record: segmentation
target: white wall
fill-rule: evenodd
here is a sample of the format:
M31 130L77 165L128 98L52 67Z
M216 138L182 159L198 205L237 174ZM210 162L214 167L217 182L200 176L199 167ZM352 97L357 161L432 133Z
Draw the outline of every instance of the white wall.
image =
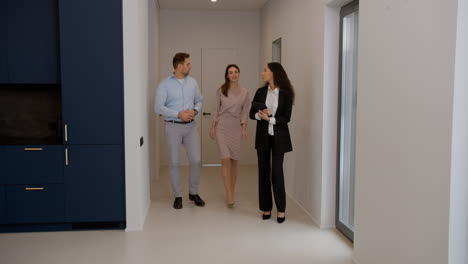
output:
M354 246L355 259L362 264L416 264L439 264L448 262L448 242L450 186L453 89L454 84L455 42L457 11L457 1L419 0L410 1L360 0L357 134L356 177L355 240ZM455 109L464 114L463 129L466 131L466 109ZM466 173L466 165L455 173ZM461 141L466 147L466 133ZM462 79L464 87L466 93L466 79ZM466 75L466 65L461 67Z
M149 88L147 91L148 110L150 127L148 143L150 150L150 154L149 158L151 179L153 180L159 177L160 160L159 145L159 120L158 115L154 114L154 101L159 79L159 32L160 28L159 15L159 5L158 0L149 0L148 16L149 22L148 32L149 36L149 57L148 61L149 65Z
M458 0L458 14L457 31L456 50L455 79L453 117L452 148L451 181L450 210L449 245L449 264L464 264L468 263L468 179L468 136L468 52L468 0Z
M150 126L149 121L149 101L147 97L151 92L149 87L150 79L149 75L148 26L148 8L155 9L155 4L153 0L123 0L124 75L125 131L126 200L127 230L141 230L150 204L149 181L149 158L150 148L148 143ZM139 145L139 140L142 135L147 142L141 148Z
M258 66L259 56L260 26L259 11L213 11L169 9L161 9L160 16L160 79L170 76L173 70L172 59L176 52L186 52L190 54L192 66L191 75L201 84L201 48L232 48L237 49L238 58L237 63L241 71L240 84L249 89L252 98L260 83L260 67ZM250 120L248 124L249 139L242 143L242 153L241 164L256 164L256 154L254 147L255 123ZM160 158L161 165L168 165L164 135L161 124L160 129ZM181 152L181 164L187 164L185 152ZM224 76L219 76L221 85L224 80Z
M447 263L449 255L449 205L453 206L450 215L450 256L453 263L466 263L467 233L467 164L467 139L466 74L467 70L466 46L466 0L462 0L465 8L459 10L456 95L454 110L454 140L452 144L452 107L454 91L455 37L457 10L457 1L378 1L360 0L358 111L357 137L355 260L361 263ZM285 165L286 186L288 194L300 204L321 227L333 226L335 214L336 136L338 21L339 10L348 0L299 1L270 0L261 11L261 65L271 60L271 42L282 37L282 61L296 90L297 98L290 127L295 151L287 155ZM450 185L451 167L452 171L452 192ZM455 158L451 162L451 152Z
M289 125L293 144L293 152L287 154L285 161L285 180L287 193L303 207L316 223L322 227L334 227L335 218L336 136L337 73L338 43L337 33L339 29L333 26L338 26L336 9L326 6L330 1L311 1L303 0L292 1L270 0L262 10L261 24L262 28L261 51L261 65L271 62L272 42L278 38L282 37L282 63L296 91L296 101L293 107L292 119ZM332 24L325 28L325 21Z

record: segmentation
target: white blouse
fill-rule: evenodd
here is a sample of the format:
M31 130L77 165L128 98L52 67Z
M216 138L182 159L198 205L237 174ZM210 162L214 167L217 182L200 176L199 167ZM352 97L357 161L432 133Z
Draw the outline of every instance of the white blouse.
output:
M265 105L266 103L267 108L272 110L272 117L270 117L269 124L268 133L273 136L274 134L273 126L276 124L276 120L274 116L275 116L277 110L278 104L279 93L279 89L278 87L272 90L271 90L270 86L268 86L268 90ZM258 120L262 120L261 119L256 113L254 117Z

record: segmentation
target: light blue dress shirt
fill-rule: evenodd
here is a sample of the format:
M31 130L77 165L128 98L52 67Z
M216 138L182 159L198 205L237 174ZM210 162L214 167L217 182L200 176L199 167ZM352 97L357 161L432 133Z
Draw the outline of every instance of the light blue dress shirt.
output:
M157 90L155 102L155 112L164 116L166 120L182 121L177 117L179 112L188 109L195 109L200 113L202 106L202 97L197 83L195 79L189 76L186 76L182 84L175 77L173 73L172 75L161 82Z

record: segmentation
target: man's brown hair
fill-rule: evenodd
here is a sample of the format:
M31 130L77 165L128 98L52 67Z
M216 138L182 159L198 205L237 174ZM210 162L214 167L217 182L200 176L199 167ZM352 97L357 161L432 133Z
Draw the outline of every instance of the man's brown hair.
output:
M176 69L178 64L183 64L185 61L185 59L190 57L190 55L186 53L179 53L175 54L175 55L173 59L173 65L174 69Z

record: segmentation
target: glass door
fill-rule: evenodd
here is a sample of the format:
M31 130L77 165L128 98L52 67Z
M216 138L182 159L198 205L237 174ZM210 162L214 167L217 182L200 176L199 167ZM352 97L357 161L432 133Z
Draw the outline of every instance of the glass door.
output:
M355 172L355 150L356 128L357 84L357 66L358 44L358 24L359 20L358 1L354 1L341 8L340 16L340 68L339 83L338 136L337 192L337 205L336 224L337 228L351 240L353 240L354 224L354 194Z

